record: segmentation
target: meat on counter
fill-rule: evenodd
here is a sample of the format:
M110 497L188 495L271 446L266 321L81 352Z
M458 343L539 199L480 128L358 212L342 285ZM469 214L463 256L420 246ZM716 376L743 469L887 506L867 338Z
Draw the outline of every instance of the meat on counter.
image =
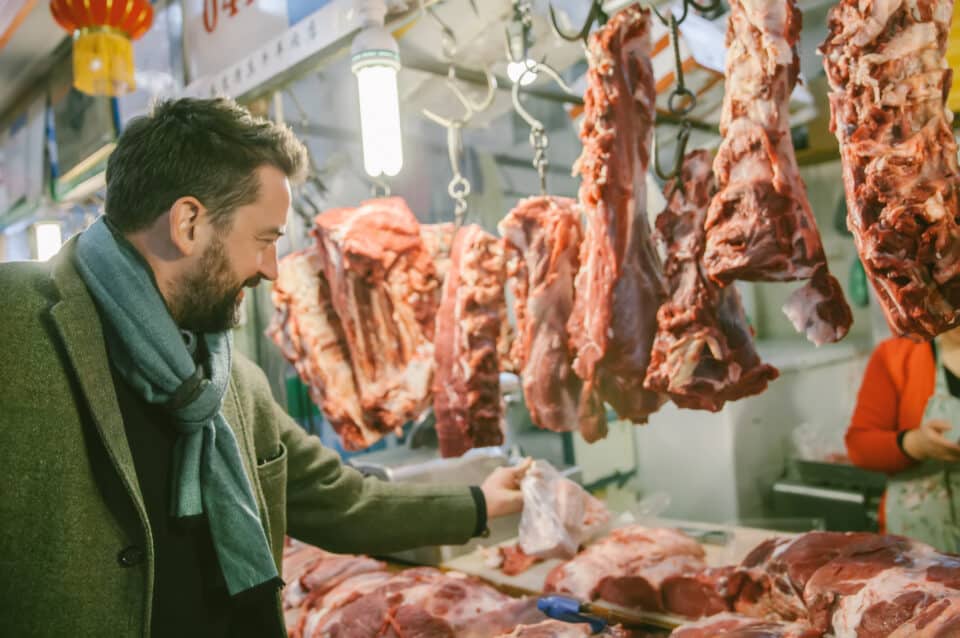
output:
M670 297L660 308L657 315L658 329L645 382L647 389L665 394L679 407L719 411L725 403L762 392L770 381L778 377L778 371L760 360L736 288L732 286L721 287L707 277L703 261L706 212L715 189L709 151L698 150L685 155L680 176L666 185L667 207L656 218L656 235L665 253L664 272Z
M892 0L881 2L842 0L831 9L828 18L829 35L820 49L830 87L831 127L840 144L848 220L863 265L894 332L927 340L960 323L960 243L957 146L951 126L953 114L944 106L953 78L945 54L954 6L953 0Z
M713 164L719 188L711 203L706 222L706 246L704 258L708 274L719 283L728 284L735 280L764 281L812 280L787 301L784 310L797 329L818 345L843 339L853 320L838 282L829 273L819 231L799 172L790 133L789 101L800 70L796 46L800 35L801 14L794 0L731 0L726 42L727 46L724 100L720 128L723 139Z
M620 417L641 424L662 405L663 397L642 387L656 330L656 312L666 296L656 249L652 241L646 213L646 175L651 150L656 94L651 58L650 11L631 5L619 12L590 37L584 120L580 134L584 149L574 168L582 178L579 196L586 218L586 228L580 251L580 269L575 280L575 300L568 328L577 355L572 366L584 382L582 404L589 414L601 413L598 398L610 404ZM597 420L593 429L582 434L590 442L606 436L606 420Z

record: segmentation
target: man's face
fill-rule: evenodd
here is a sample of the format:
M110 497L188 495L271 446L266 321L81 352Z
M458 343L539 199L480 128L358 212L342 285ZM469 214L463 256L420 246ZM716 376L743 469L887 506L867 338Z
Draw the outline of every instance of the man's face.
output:
M290 191L287 178L281 171L271 166L264 166L257 170L260 178L260 192L257 201L236 209L223 229L215 228L211 239L193 267L183 274L177 286L173 313L182 328L200 332L219 332L235 327L239 320L239 312L246 287L255 287L262 279L273 280L277 277L277 242L284 232L290 201Z

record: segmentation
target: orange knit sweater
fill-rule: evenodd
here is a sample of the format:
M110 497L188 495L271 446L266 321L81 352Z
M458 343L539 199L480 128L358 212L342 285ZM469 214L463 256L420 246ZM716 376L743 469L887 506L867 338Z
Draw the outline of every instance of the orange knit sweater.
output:
M896 443L899 432L919 427L926 405L934 390L935 382L935 363L929 342L915 342L905 338L893 338L881 342L872 355L866 369L851 422L845 438L848 455L854 465L870 470L892 474L908 469L914 462L901 451ZM880 513L881 533L884 529L884 506L881 502Z

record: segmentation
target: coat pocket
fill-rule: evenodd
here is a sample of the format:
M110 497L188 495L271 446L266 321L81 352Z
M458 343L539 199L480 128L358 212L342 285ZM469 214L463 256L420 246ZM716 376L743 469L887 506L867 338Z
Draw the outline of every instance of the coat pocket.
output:
M287 449L281 442L279 455L257 466L257 473L266 509L266 519L265 524L268 531L272 551L275 557L282 557L286 527L286 496L287 474Z

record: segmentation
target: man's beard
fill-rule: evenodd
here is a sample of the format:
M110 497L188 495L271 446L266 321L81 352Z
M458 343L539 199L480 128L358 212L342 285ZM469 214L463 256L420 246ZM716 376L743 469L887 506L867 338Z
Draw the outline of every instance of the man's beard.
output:
M226 331L237 326L240 318L240 294L246 285L254 286L260 281L258 277L239 285L233 284L234 278L222 241L216 238L202 256L196 270L185 274L179 281L171 309L175 320L181 328L201 333L210 333Z

